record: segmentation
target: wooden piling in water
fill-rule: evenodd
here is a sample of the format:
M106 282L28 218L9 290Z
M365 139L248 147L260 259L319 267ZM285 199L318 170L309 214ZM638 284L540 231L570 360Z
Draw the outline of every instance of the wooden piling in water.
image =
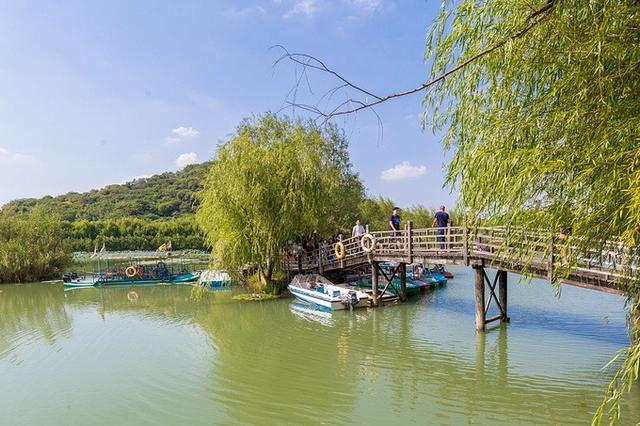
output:
M379 267L378 262L373 261L371 264L372 276L371 274L372 284L372 302L373 306L377 306L378 304L378 285Z
M482 266L474 266L475 276L475 315L476 331L484 331L486 322L485 305L484 307L485 299L485 295L484 272Z
M507 272L503 270L499 270L497 273L499 274L499 303L503 310L503 314L500 322L507 322L511 319L508 316L507 306L508 306L507 288L508 280L507 276Z
M399 266L400 270L400 298L402 301L406 301L406 264L401 262Z

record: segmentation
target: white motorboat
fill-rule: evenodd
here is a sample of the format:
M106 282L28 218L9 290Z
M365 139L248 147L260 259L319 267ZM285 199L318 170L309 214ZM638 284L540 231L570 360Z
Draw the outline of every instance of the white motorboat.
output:
M322 276L317 274L311 274L307 275L296 275L287 287L294 297L305 302L314 304L330 310L340 310L368 306L368 294L353 288L336 285Z
M206 270L201 273L198 283L201 287L214 288L218 288L231 286L232 283L230 275L226 271Z

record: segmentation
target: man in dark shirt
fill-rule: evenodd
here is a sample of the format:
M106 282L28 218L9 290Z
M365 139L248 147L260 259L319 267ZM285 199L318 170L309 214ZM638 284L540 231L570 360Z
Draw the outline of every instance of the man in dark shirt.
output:
M394 207L391 215L389 221L390 229L395 232L394 233L393 235L395 236L399 235L401 218L400 215L400 208L396 207Z
M445 206L441 206L439 211L436 212L435 215L432 226L435 227L437 226L439 228L438 233L439 234L437 238L440 243L440 248L445 250L445 235L446 229L450 224L450 218L448 214L445 210Z

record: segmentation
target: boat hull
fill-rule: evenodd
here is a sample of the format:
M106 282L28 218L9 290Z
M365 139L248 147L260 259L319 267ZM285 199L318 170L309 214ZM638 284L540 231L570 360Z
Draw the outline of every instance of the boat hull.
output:
M223 271L205 270L200 274L199 281L199 286L207 288L218 288L227 287L232 285L231 278L229 274Z
M170 282L175 283L189 283L194 282L199 280L200 274L198 273L186 273L188 274L184 274L173 277L170 281Z
M189 283L197 281L200 275L196 273L190 273L188 274L184 274L171 278L161 278L155 279L151 278L147 279L112 279L90 278L82 278L66 282L64 282L64 286L71 287L82 287L105 286L139 285L166 283L178 284L183 283Z
M348 306L344 304L340 298L331 297L323 293L317 292L316 291L303 289L295 286L289 285L288 288L292 295L297 299L304 302L316 305L329 310L343 310L348 309ZM352 307L355 308L366 307L368 303L368 298L360 297L358 304Z

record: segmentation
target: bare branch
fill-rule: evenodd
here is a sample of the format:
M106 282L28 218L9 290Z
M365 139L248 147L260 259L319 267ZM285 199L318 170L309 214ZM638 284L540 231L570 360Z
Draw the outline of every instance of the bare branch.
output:
M317 115L325 123L336 116L353 114L365 109L370 109L389 100L420 92L440 82L468 65L489 54L499 49L510 41L518 39L522 37L551 14L559 0L548 0L545 5L528 16L526 20L527 24L523 29L476 54L436 77L413 88L383 96L379 96L353 83L335 71L326 66L322 61L309 54L289 52L285 47L278 45L273 47L281 49L285 53L274 62L274 66L285 60L289 60L304 69L314 69L332 75L344 83L326 92L314 106L308 105L301 106L296 103L297 89L300 83L300 79L296 78L296 87L293 91L294 97L293 102L287 102L289 107L293 108L297 107ZM374 100L368 101L362 101L350 98L338 105L329 112L323 112L319 104L327 95L329 100L338 90L351 88L364 95L370 96ZM380 120L379 115L374 111L375 116ZM307 77L307 83L310 91L310 86ZM291 90L287 98L292 94ZM305 71L304 76L308 77Z

